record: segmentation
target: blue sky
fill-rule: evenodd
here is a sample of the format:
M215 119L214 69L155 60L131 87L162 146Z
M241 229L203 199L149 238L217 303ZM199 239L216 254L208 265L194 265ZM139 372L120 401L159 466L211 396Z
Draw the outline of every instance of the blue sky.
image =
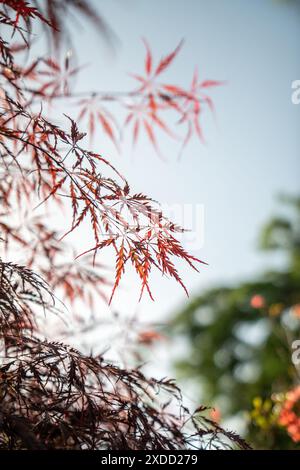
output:
M291 103L291 82L300 78L300 9L296 3L267 0L230 0L226 1L214 0L123 0L93 1L117 35L116 52L114 56L89 26L84 29L74 28L75 42L80 62L89 63L89 67L84 69L76 84L77 90L130 90L134 85L127 72L142 72L145 51L140 37L147 38L157 59L174 48L181 38L185 39L184 47L165 77L183 86L189 85L196 63L201 77L226 80L226 84L213 92L217 115L217 124L209 114L203 118L207 146L194 139L186 148L181 160L177 162L178 144L161 135L160 140L167 163L160 161L146 139L141 139L133 154L129 140L124 142L122 154L118 155L110 144L99 134L92 145L107 155L127 177L134 191L141 191L166 204L202 204L204 208L204 245L193 253L210 264L197 275L182 264L178 265L191 294L219 282L228 283L249 275L276 260L270 260L255 251L256 236L261 225L276 209L275 195L282 192L298 193L299 189L299 127L300 107ZM137 305L138 293L134 273L129 272L114 302L114 308L129 316L138 310L144 318L164 321L186 298L176 283L154 274L152 281L155 304L146 297Z

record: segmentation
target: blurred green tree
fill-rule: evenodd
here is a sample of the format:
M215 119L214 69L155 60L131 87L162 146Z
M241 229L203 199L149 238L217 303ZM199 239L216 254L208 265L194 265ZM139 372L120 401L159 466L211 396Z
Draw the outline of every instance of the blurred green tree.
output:
M200 398L216 404L224 418L239 414L245 417L246 435L255 448L298 448L297 438L291 439L291 434L278 423L280 414L287 392L299 383L299 369L292 361L294 341L300 338L300 197L281 197L286 209L284 215L271 219L262 229L259 240L260 248L272 254L278 252L283 258L283 268L264 272L255 278L232 287L224 286L209 289L193 299L175 316L172 326L176 338L183 337L189 345L185 356L176 363L177 370L180 376L191 379L195 384ZM300 432L300 417L298 423Z

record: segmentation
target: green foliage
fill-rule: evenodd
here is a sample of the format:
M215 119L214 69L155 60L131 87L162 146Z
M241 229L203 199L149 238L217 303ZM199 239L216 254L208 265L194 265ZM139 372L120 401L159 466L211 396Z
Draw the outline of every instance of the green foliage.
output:
M260 236L260 248L271 253L280 252L284 257L284 269L267 271L248 281L244 281L233 287L222 286L210 289L196 297L180 312L176 316L173 322L173 329L176 335L183 336L190 346L186 355L176 364L179 375L188 377L198 385L199 397L220 406L222 415L226 417L238 414L245 416L247 426L247 437L255 447L278 448L297 447L274 420L278 411L277 394L285 392L297 384L297 370L292 361L292 342L300 336L300 198L284 198L285 215L275 217L264 226ZM267 410L262 407L259 415L257 406L258 402L257 396L262 403L268 400Z

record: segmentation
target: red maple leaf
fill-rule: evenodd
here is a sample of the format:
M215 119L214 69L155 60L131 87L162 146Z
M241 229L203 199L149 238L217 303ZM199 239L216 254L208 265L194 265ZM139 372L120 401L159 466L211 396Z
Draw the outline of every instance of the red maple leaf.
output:
M37 92L45 97L50 99L56 96L64 95L67 96L70 94L70 79L76 75L81 68L82 67L71 67L70 62L71 52L68 52L66 55L62 65L52 58L44 59L43 62L46 67L38 72L39 77L45 77L49 80L41 85Z
M110 139L114 144L119 151L119 142L118 144L119 136L119 127L117 121L111 112L106 109L101 103L100 97L95 95L81 100L78 103L81 108L78 118L80 120L86 117L88 121L89 131L90 137L92 138L95 132L95 126L97 122L101 125L103 131Z

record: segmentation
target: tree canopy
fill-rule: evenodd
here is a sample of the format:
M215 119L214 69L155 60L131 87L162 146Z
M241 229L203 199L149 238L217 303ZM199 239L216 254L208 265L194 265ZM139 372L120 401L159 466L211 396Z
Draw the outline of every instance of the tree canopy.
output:
M282 419L281 413L291 390L295 390L299 381L299 364L293 364L292 357L300 332L300 199L296 197L285 197L281 199L285 210L277 216L270 219L261 230L259 244L262 250L273 255L281 255L283 265L282 269L271 269L257 275L253 279L242 281L232 286L220 286L211 288L195 297L176 316L173 326L178 335L182 335L188 342L187 354L177 362L178 374L190 377L198 388L200 397L218 406L223 417L241 414L247 429L246 436L254 446L273 449L298 448L300 440L299 427L299 417L290 424ZM297 407L298 398L293 406Z

